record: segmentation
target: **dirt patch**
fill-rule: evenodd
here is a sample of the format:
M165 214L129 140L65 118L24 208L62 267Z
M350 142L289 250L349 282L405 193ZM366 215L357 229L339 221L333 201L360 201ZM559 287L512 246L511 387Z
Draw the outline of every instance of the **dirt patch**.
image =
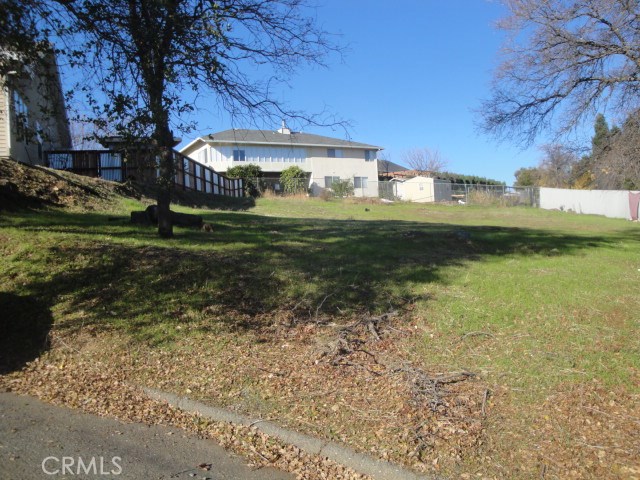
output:
M84 177L43 167L27 165L5 159L0 159L0 208L8 210L16 210L28 208L41 208L47 206L81 207L85 210L105 209L113 205L119 196L135 196L135 192L122 185L88 177Z
M372 334L368 317L340 326L308 324L289 326L286 314L281 314L282 324L262 328L253 335L218 332L207 335L187 336L168 350L130 344L128 337L88 328L73 333L53 329L52 338L53 349L21 371L0 378L0 386L59 404L126 420L175 425L205 435L246 456L256 465L274 465L297 474L299 478L364 478L335 464L281 444L249 428L208 422L150 400L135 385L151 386L261 417L309 433L347 444L368 453L403 464L420 472L442 474L457 478L609 478L640 479L640 396L627 393L623 388L608 389L598 382L560 385L543 402L523 406L506 387L488 385L481 379L463 372L434 371L408 362L404 347L411 338L413 326L409 318L374 322L378 339ZM184 329L199 329L202 325L184 324Z
M28 165L5 159L0 159L0 209L10 210L35 209L50 206L77 208L87 211L105 211L110 209L120 197L134 198L148 204L154 203L158 193L157 186L139 184L132 182L122 183L107 181L102 179L83 176L64 171L37 166ZM193 191L174 189L171 196L172 203L195 208L204 208L224 210L247 210L255 205L254 198L233 198Z

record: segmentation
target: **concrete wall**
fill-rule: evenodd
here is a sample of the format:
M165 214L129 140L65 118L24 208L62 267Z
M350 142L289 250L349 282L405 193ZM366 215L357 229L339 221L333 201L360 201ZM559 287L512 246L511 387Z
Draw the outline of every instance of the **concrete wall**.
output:
M556 210L571 211L582 214L590 214L601 215L612 218L620 218L631 219L629 203L629 191L589 190L579 190L544 188L540 188L540 208L551 210Z

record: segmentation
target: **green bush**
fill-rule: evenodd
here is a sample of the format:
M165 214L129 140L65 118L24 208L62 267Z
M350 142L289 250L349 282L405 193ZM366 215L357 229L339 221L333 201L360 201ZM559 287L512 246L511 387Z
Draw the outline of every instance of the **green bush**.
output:
M349 178L345 180L333 181L331 185L331 190L333 191L333 195L338 198L343 198L353 196L354 192L354 187L352 182Z
M308 182L308 174L299 167L297 166L292 166L283 170L280 175L280 181L284 194L295 194L304 193L308 190L307 186Z
M260 166L249 164L246 165L241 165L233 167L227 170L226 176L232 178L238 178L242 179L245 187L245 193L253 197L259 196L260 192L256 180L262 176L262 171Z

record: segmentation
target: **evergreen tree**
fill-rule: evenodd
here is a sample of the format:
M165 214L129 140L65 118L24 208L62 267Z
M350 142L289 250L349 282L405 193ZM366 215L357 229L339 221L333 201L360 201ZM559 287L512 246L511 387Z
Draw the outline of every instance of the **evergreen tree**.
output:
M523 187L532 186L539 186L540 178L540 172L539 168L535 167L531 167L529 168L521 168L517 170L514 174L516 179L515 186Z

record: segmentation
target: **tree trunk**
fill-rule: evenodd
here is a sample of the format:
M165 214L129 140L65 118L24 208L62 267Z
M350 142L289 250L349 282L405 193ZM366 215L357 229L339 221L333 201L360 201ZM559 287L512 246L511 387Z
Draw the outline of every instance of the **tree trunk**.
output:
M173 237L173 227L170 209L171 190L173 183L174 170L173 159L173 153L170 148L162 146L159 153L160 161L159 167L160 173L158 180L159 189L157 195L158 217L158 233L161 238L169 238Z
M149 90L154 93L151 97L151 110L155 125L153 139L155 153L158 159L158 166L159 174L157 182L159 188L157 196L158 216L158 233L161 238L169 238L173 237L173 228L170 210L171 191L174 185L175 167L174 163L173 146L174 141L173 134L169 126L169 115L163 105L162 98L162 86L154 84Z

